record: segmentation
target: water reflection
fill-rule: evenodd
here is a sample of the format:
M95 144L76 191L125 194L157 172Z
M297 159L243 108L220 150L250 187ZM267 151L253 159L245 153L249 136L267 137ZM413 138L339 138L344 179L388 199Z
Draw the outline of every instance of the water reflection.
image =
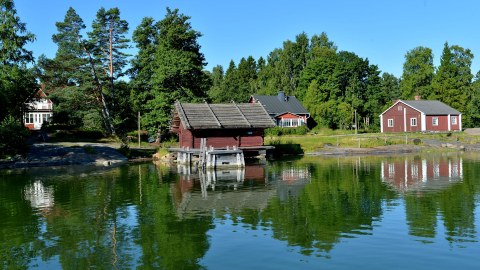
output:
M31 184L26 186L24 190L24 194L25 200L29 201L32 207L38 209L43 210L47 210L52 208L54 204L53 187L45 187L42 181L38 180Z
M49 269L127 269L136 268L159 269L188 269L211 268L205 257L211 254L218 263L219 254L238 254L227 259L242 263L241 259L247 257L258 264L264 263L273 268L282 268L276 262L293 255L291 250L303 258L332 267L329 261L348 259L351 252L342 257L342 250L355 250L357 255L385 252L368 246L367 241L374 247L391 246L393 251L407 255L414 255L426 249L422 246L434 246L448 255L459 255L458 246L473 252L479 252L478 244L480 172L479 162L462 154L445 155L387 157L315 158L248 166L243 169L209 171L201 173L185 166L171 168L146 164L123 166L110 171L76 174L35 175L24 172L0 176L0 268L22 269L35 267ZM288 253L270 254L272 260L265 260L264 253L244 238L252 231L258 241L272 241ZM396 255L385 254L385 260L399 260ZM370 262L359 255L356 259L361 264ZM221 236L221 244L212 240L213 236Z
M266 178L264 165L249 165L244 168L239 168L208 170L204 172L196 170L188 166L184 166L178 165L177 170L180 179L177 188L180 189L182 194L181 199L176 201L176 206L179 217L182 217L189 213L197 213L222 215L227 213L231 214L237 211L248 209L264 209L267 205L270 198L276 195L274 188L269 188Z
M433 190L447 187L451 184L463 180L463 161L462 157L452 156L447 157L443 156L428 159L417 156L405 157L401 159L387 159L382 161L381 166L381 175L382 181L389 183L399 191L403 192L425 190Z

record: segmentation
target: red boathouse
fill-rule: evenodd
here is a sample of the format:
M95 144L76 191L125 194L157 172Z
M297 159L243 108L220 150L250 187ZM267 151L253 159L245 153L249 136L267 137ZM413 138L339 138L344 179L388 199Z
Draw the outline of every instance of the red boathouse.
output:
M219 104L197 103L184 103L176 102L171 127L171 131L179 135L179 144L181 148L186 147L198 149L202 138L206 138L206 146L217 148L235 147L239 148L258 147L263 145L264 141L264 132L265 128L275 127L275 124L263 106L258 103L235 103Z

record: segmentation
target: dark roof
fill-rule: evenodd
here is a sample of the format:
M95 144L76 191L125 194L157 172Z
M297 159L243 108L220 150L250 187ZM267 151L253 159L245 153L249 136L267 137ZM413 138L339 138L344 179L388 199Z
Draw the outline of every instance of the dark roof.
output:
M309 114L309 113L295 96L287 96L286 100L280 100L277 96L259 95L252 95L253 99L254 99L264 105L269 114L274 115L278 115L289 112L295 114Z
M427 115L438 115L461 114L460 112L456 110L442 102L435 100L399 100L402 102L426 114Z
M265 128L274 127L275 124L262 105L257 103L243 103L239 104L235 103L218 104L198 103L185 103L175 102L175 114L174 119L178 115L184 128L187 129L212 129L235 128Z

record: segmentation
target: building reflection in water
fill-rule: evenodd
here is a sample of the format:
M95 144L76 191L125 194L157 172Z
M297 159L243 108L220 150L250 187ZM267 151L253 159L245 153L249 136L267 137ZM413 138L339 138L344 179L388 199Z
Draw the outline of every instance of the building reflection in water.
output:
M33 183L24 187L24 196L25 200L29 201L32 208L42 210L47 210L51 209L54 205L54 193L53 188L49 187L45 187L42 181L37 180Z
M440 189L449 185L453 182L460 182L463 178L463 161L461 157L455 157L431 159L426 159L416 156L412 158L410 156L403 159L395 159L382 161L381 168L381 177L382 181L390 184L398 190L402 192L425 190L431 190Z
M277 179L277 184L278 196L281 201L285 201L287 199L291 196L299 196L304 189L304 186L311 181L311 175L309 170L307 166L289 166L291 167L282 168L281 173Z
M214 210L218 212L225 210L231 211L240 210L245 208L258 209L266 208L269 198L275 195L275 190L269 187L265 171L264 165L248 165L244 168L236 168L216 170L198 171L194 168L178 165L177 170L180 176L180 181L177 181L175 188L177 190L176 194L181 193L181 196L177 196L175 201L177 208L177 212L181 216L189 212L208 212Z

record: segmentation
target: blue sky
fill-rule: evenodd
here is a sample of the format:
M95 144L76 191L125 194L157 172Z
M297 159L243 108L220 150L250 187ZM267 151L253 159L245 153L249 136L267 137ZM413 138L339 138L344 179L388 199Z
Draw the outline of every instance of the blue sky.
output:
M51 37L56 31L55 22L62 21L68 8L72 6L89 27L99 8L119 7L122 17L129 22L131 33L137 27L143 17L150 16L157 20L164 19L166 7L177 8L184 14L191 17L192 27L204 35L198 40L209 66L205 68L210 70L217 65L227 67L231 59L237 64L241 58L251 55L257 60L260 56L266 57L273 49L281 47L283 42L289 39L294 40L299 33L304 32L309 36L326 32L330 39L342 50L351 51L377 65L381 71L401 76L405 53L417 46L426 46L433 50L436 66L438 66L444 43L448 41L450 45L458 45L470 49L480 59L480 36L478 25L480 21L480 1L470 0L335 0L328 1L324 0L242 0L236 1L224 0L48 0L43 1L29 0L15 0L18 14L27 25L28 30L36 35L37 41L27 47L38 57L41 53L53 58L57 46L51 41ZM471 73L476 74L480 68L480 60L474 58Z

